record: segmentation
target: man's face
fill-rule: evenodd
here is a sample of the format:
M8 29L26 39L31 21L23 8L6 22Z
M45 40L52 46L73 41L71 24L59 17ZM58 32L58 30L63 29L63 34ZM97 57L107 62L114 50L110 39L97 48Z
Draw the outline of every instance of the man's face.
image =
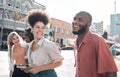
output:
M74 22L72 24L73 32L72 30L73 34L80 35L78 34L83 34L87 31L88 27L87 24L87 20L86 20L84 15L80 14L78 16L77 14L74 18Z

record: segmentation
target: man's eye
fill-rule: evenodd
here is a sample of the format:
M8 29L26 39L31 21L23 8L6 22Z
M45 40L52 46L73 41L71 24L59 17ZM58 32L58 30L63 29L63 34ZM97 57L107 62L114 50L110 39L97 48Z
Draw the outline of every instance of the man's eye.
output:
M82 21L80 20L82 19L78 18L79 21Z

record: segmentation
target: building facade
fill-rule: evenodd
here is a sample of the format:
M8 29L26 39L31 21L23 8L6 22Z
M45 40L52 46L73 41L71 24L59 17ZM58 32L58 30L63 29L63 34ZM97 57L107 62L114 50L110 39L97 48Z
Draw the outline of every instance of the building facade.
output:
M38 8L44 10L46 9L45 6L42 5L38 3L33 0L0 0L0 49L6 49L7 47L7 38L8 34L12 31L16 31L22 36L25 29L28 27L27 22L28 21L20 21L20 19L26 16L28 11L32 9L34 9Z
M110 17L110 33L111 35L120 37L120 14L112 14Z
M72 27L71 23L70 23L60 20L53 18L51 18L51 20L50 29L52 33L51 32L52 36L50 39L55 42L59 44L60 46L65 45L66 47L70 46L67 44L70 44L68 43L73 41L71 40L76 38L75 34L74 36L72 32Z
M91 26L90 28L92 31L101 35L103 32L103 21L99 22L94 22Z

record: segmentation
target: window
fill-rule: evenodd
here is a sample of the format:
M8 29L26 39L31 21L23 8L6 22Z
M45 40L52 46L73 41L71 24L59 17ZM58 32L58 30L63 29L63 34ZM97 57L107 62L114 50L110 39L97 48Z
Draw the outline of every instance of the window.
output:
M60 27L56 26L56 32L60 32Z
M14 4L13 0L7 0L6 3L8 6L14 6Z
M65 29L63 27L61 33L64 33L65 31Z
M2 19L2 15L3 11L1 9L0 11L0 19Z
M67 34L69 34L69 30L67 30Z
M27 4L24 9L25 9L24 12L28 12L30 9L30 8Z
M3 4L3 0L0 0L0 4Z
M15 6L15 8L20 8L20 2L18 1L16 1Z

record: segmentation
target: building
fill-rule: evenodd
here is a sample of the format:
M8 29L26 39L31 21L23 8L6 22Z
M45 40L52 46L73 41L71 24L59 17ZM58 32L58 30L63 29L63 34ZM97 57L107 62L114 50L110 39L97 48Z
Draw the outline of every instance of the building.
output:
M100 34L100 35L103 34L103 21L99 22L95 22L91 25L90 29L94 32Z
M69 42L72 42L72 39L75 39L76 37L77 36L73 35L72 31L72 27L71 23L70 23L60 20L53 18L51 18L51 23L50 27L52 34L51 32L52 37L50 39L55 42L59 44L60 46L65 45L67 48L69 45L68 46Z
M120 38L120 14L112 14L110 17L110 34L114 36L119 36Z
M7 39L7 34L8 36L9 32L14 31L16 31L22 36L25 29L26 28L28 27L27 22L28 21L19 21L19 20L27 15L27 13L29 10L38 8L44 10L46 9L45 6L41 5L42 4L37 3L33 0L0 0L0 48L5 49L7 48L7 41L6 43Z

